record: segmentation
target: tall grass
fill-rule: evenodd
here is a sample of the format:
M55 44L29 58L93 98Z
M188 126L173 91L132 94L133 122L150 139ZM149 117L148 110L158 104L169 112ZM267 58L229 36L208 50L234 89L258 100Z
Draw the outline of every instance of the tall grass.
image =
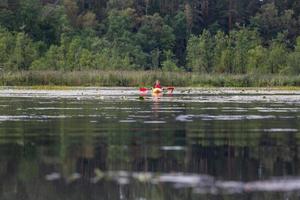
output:
M161 80L163 86L179 86L183 87L190 86L203 86L226 87L265 87L300 86L300 76L298 75L293 76L277 75L240 75L218 74L202 74L182 72L143 71L18 71L14 72L0 72L0 86L33 86L37 85L58 86L129 86L133 87L140 86L151 86L155 81L157 79Z

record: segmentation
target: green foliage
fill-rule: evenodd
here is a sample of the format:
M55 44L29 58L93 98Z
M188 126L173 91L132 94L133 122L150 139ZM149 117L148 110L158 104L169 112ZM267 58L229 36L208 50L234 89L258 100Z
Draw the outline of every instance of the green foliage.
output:
M300 74L300 37L298 37L296 41L295 51L293 52L288 55L288 61L287 59L288 67L287 72L291 74Z
M61 46L51 45L51 46L44 56L33 62L31 66L31 69L38 70L42 70L42 69L46 70L47 69L56 70L60 70L65 69L66 63L63 46Z
M14 48L13 53L9 62L11 62L9 64L11 69L28 69L33 61L38 57L37 47L27 35L23 33L19 33L17 34L16 35L16 39Z
M300 74L300 52L294 52L290 54L287 59L287 63L288 67L287 69L287 73L294 74Z
M105 37L108 42L108 48L112 49L113 55L119 56L128 60L134 64L140 66L138 67L143 67L145 64L146 56L142 49L141 45L137 42L136 35L133 31L134 27L134 22L133 18L134 14L134 10L130 9L120 11L116 10L112 10L109 14L108 21L108 30ZM122 68L126 68L125 64Z
M262 49L257 48L261 42L259 37L256 31L250 30L246 28L242 28L239 30L232 31L229 35L219 32L212 36L209 32L205 31L198 37L192 36L188 43L187 54L187 58L189 67L194 71L198 71L207 73L211 72L226 73L234 73L239 74L248 72L248 68L258 68L258 64L259 65L263 63L257 63L263 61L258 54L260 54L263 52L256 52Z
M189 68L190 66L193 71L208 73L212 71L212 67L213 49L213 43L212 38L209 32L205 30L199 37L192 36L188 42L188 46L187 50L188 54L187 57Z
M260 39L256 31L254 31L244 28L241 29L237 31L232 31L230 34L231 39L233 42L233 61L232 66L234 74L235 73L242 73L240 74L246 73L247 69L247 60L249 59L247 54L250 50L254 48L258 45L260 44Z
M116 70L112 71L93 70L77 71L53 71L45 70L43 71L27 71L5 72L0 76L0 86L35 86L48 85L52 87L56 85L61 86L124 86L135 87L143 82L146 85L152 85L156 79L163 80L163 85L181 86L179 87L198 86L231 87L270 87L293 86L300 86L300 75L267 75L261 74L251 75L213 74L200 74L181 72L167 72L159 70L153 71L120 71Z
M225 49L224 49L221 54L219 65L222 68L218 69L222 71L221 72L229 73L233 73L233 53L231 49L229 48Z
M175 54L178 59L178 63L181 65L185 65L185 57L186 45L188 37L188 33L187 20L185 15L184 12L180 11L181 12L178 12L172 21L172 27L174 31L175 37Z
M169 50L165 52L164 51L165 59L162 63L162 70L165 71L175 72L176 71L180 71L180 70L176 64L176 62L174 60L174 56L172 52L172 51Z
M296 20L293 16L295 11L288 9L281 12L279 10L274 3L269 3L264 5L263 5L260 10L252 19L252 24L258 28L262 36L266 38L267 39L271 39L276 37L278 33L284 30L287 30L291 35L297 29Z
M159 52L166 50L170 50L174 47L175 39L172 28L164 22L163 18L159 14L155 14L150 16L144 16L142 19L141 26L138 31L136 35L137 41L140 44L142 49L145 53L147 57L147 63L152 63L146 67L156 68L161 63L163 58Z
M108 0L108 7L111 9L117 9L122 10L128 8L133 7L134 3L133 0Z
M16 19L14 15L14 12L8 9L0 9L0 25L9 29L10 30L14 30L15 26L16 28L16 23L17 23Z
M299 66L300 38L300 5L297 0L281 1L258 1L254 0L228 1L219 0L211 1L206 0L152 1L118 0L81 1L65 0L48 4L44 1L36 0L22 0L17 4L13 4L9 1L2 2L0 10L0 67L6 70L25 70L29 69L46 70L82 71L87 69L108 70L148 70L177 71L183 69L201 74L213 73L242 74L254 73L275 74L281 73L285 74L300 73Z
M264 73L267 71L266 67L267 53L267 49L260 45L257 46L251 49L247 52L247 58L248 56L247 63L247 72L253 74Z
M267 72L272 73L278 73L282 71L286 68L287 54L288 56L287 51L285 47L282 43L277 43L275 40L271 45L268 53L267 64Z
M0 27L0 58L1 68L7 69L6 68L8 67L8 63L13 52L14 48L14 36L9 32L5 29Z
M215 42L213 56L213 61L214 71L220 73L225 72L224 64L222 64L223 60L221 63L222 54L224 54L223 51L227 48L228 44L228 36L225 35L224 32L219 31L214 35L213 39Z

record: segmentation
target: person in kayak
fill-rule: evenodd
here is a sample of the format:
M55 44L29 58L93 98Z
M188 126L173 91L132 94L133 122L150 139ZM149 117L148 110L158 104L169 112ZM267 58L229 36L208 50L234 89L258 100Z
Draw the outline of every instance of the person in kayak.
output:
M160 86L160 81L158 80L157 79L153 87L153 88L157 88L162 89L161 84Z

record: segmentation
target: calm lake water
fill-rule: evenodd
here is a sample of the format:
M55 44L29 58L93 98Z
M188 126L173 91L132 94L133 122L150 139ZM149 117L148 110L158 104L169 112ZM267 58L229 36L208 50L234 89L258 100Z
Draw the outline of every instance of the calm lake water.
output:
M139 99L139 94L117 94L96 98L74 97L70 98L36 97L0 97L0 200L94 200L105 199L160 200L165 199L169 200L214 199L299 199L300 191L300 101L292 95L282 95L282 101L272 100L272 95L262 95L258 100L257 95L209 95L176 93L172 96L166 95L159 97L145 95L144 100Z

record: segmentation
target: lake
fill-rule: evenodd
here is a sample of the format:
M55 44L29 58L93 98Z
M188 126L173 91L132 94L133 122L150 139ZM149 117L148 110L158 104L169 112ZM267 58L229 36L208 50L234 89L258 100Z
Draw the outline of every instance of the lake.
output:
M180 88L171 95L153 96L149 94L141 94L133 88L104 88L78 89L62 91L52 90L20 90L3 88L0 92L0 182L0 199L6 200L91 200L108 199L158 200L167 199L173 200L210 199L299 199L300 191L300 93L291 91L211 89L196 89Z

